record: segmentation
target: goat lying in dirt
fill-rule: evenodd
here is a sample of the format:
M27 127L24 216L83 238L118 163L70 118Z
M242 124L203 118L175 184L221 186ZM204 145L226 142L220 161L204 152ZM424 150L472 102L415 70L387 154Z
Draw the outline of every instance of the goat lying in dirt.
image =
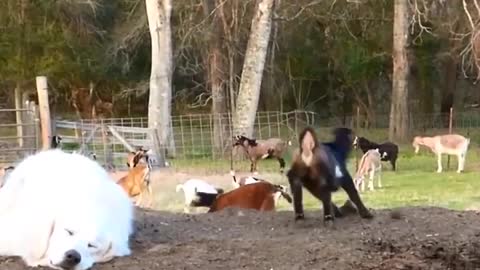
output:
M399 149L398 145L391 142L385 142L381 144L376 143L369 140L363 137L358 137L356 136L354 140L353 144L355 148L359 147L364 154L369 150L374 149L378 149L381 155L381 161L390 161L392 166L392 170L395 171L396 169L396 161L398 157Z
M234 137L234 142L233 146L242 146L251 162L251 166L250 173L257 173L257 161L262 159L275 158L278 160L280 167L280 172L283 173L285 166L285 162L283 156L287 148L287 143L281 139L277 138L271 138L266 140L262 140L250 139L242 135Z
M361 217L366 218L374 217L364 205L355 187L352 179L346 167L346 159L351 149L352 145L351 130L346 128L338 128L334 130L335 139L332 143L320 144L317 139L316 134L313 128L307 127L300 133L299 140L299 149L294 153L291 167L287 174L289 181L294 202L295 220L304 219L302 187L305 187L310 193L321 201L323 205L324 217L324 221L328 227L333 225L334 217L332 209L336 217L344 216L331 199L331 193L337 190L341 186L347 193L350 199L356 206Z
M430 149L433 153L437 155L437 171L438 173L442 172L442 154L453 155L457 156L458 164L457 173L460 173L464 171L465 162L466 156L470 141L470 139L460 135L456 134L447 134L445 135L439 135L431 137L424 137L418 136L414 137L412 145L415 149L415 154L418 154L421 145L425 146Z
M276 193L280 193L289 203L293 202L289 194L285 192L283 187L279 185L275 185L265 181L244 185L229 192L219 195L213 203L208 212L215 212L230 207L249 209L255 209L261 211L271 211L275 210L276 200L275 202Z
M234 187L234 188L238 188L241 186L254 183L263 182L269 182L265 180L255 177L249 176L245 177L241 177L238 181L235 175L235 173L232 169L231 174L233 179L232 183ZM282 195L281 192L277 192L274 197L275 205L277 205L278 201ZM279 185L281 186L283 191L287 192L287 187L283 185Z
M239 179L237 179L235 175L235 171L231 170L230 173L232 176L232 184L234 188L238 188L239 187L247 184L256 183L260 181L265 181L262 179L260 179L256 177L250 176L242 177Z
M365 175L369 173L369 182L368 187L372 192L374 189L374 177L376 172L378 172L378 187L380 188L382 187L381 180L381 172L382 168L381 159L381 155L378 148L376 149L372 149L367 151L362 157L360 161L359 165L354 181L357 190L360 190L360 184L361 186L361 192L365 191Z
M184 204L184 213L190 213L190 209L194 206L197 210L197 207L210 207L215 200L219 194L223 194L224 193L223 189L215 187L202 180L196 179L190 179L182 184L178 184L176 187L176 192L183 190L185 199Z
M143 201L143 194L147 191L149 195L149 207L152 203L152 191L150 183L150 178L151 166L149 162L148 156L146 153L149 151L141 150L137 150L139 151L129 153L127 164L129 168L127 175L123 176L117 183L124 189L131 198L138 197L136 204L138 207ZM143 159L145 160L145 164L139 162Z

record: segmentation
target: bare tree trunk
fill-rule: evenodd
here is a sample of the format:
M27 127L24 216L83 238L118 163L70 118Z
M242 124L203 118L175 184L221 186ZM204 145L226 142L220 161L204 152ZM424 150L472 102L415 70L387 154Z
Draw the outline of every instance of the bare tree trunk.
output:
M454 95L456 86L457 74L457 63L453 57L447 57L444 62L444 81L442 89L442 93L440 113L441 113L444 128L449 126L449 119L450 109L454 104Z
M228 137L226 135L228 120L226 116L227 109L226 94L226 74L224 73L227 69L227 65L224 56L225 55L222 47L224 36L222 21L223 12L220 10L224 8L220 0L203 0L204 10L207 18L213 11L213 18L209 35L208 58L206 62L208 71L207 79L212 95L212 106L211 110L213 117L213 145L216 153L223 153L223 148Z
M402 0L395 0L394 5L393 53L393 82L391 102L391 107L389 123L389 140L394 141L401 141L407 138L409 131L408 105L409 73L410 69L408 55L408 34L409 16L408 1Z
M148 116L148 124L149 128L154 128L158 133L162 146L166 148L170 156L175 156L175 148L171 123L172 76L172 68L173 64L172 57L172 37L170 21L172 9L172 5L171 0L146 0L146 8L149 27L151 40L151 68Z
M259 0L256 7L256 11L252 21L251 30L245 57L236 108L233 117L233 127L234 135L238 135L242 134L250 137L253 135L253 131L260 93L262 79L271 30L273 9L275 0Z

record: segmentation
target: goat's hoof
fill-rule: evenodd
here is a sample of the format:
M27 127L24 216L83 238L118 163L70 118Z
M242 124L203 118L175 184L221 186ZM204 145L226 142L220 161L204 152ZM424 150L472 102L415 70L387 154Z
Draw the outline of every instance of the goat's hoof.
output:
M334 226L334 217L331 215L326 215L328 216L324 216L324 224L326 228L333 228Z
M306 219L305 218L304 214L302 213L297 213L299 214L295 214L295 221L302 220Z
M372 213L368 210L362 210L364 211L360 211L359 214L361 218L368 219L372 219L374 217Z

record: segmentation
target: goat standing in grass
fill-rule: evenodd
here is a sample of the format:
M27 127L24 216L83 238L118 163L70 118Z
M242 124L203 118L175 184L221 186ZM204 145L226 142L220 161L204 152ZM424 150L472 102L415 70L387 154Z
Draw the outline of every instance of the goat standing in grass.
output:
M364 154L369 150L378 148L381 155L381 161L390 161L393 171L397 170L396 169L396 161L398 157L399 149L398 145L391 142L385 142L381 144L376 143L369 140L363 137L358 137L356 136L354 140L353 144L355 148L359 147Z
M442 154L453 155L457 156L458 164L457 173L460 173L464 171L465 162L466 156L470 141L470 139L460 135L456 134L448 134L444 135L439 135L431 137L424 137L418 136L414 137L412 145L415 149L415 154L418 154L421 145L428 147L433 153L437 155L437 171L438 173L442 172Z
M360 190L360 184L361 186L361 192L365 191L365 175L369 173L369 182L368 187L372 192L374 189L374 177L376 172L378 172L378 187L380 188L382 187L381 180L381 172L382 166L381 161L381 157L379 149L371 149L366 152L362 157L360 161L358 171L357 169L356 175L354 180L355 184L357 190Z
M239 146L243 147L251 162L250 173L257 173L257 164L258 160L266 159L271 158L275 158L278 160L280 167L280 172L283 173L285 166L285 162L283 156L287 148L287 143L279 138L271 138L266 140L262 140L250 139L242 135L234 137L234 142L233 146Z
M313 128L307 127L300 133L299 140L299 149L295 152L290 170L287 173L294 202L295 220L304 219L302 187L304 187L314 196L322 202L324 214L324 221L328 227L333 225L334 217L344 216L331 200L332 192L337 191L340 186L346 191L350 199L358 209L359 214L363 218L372 218L373 216L362 202L351 177L346 167L346 159L352 147L351 130L347 128L337 128L335 131L335 139L332 143L320 144L317 139L316 134Z
M215 187L202 180L196 179L190 179L182 184L178 184L176 187L176 192L183 190L185 199L184 204L184 213L190 213L190 209L194 206L197 210L197 207L210 207L213 203L219 194L223 194L224 193L223 189Z
M133 152L129 153L127 164L129 168L127 175L122 177L117 183L124 189L131 198L139 196L136 202L137 207L143 202L143 194L147 191L149 195L149 207L152 203L152 191L150 181L151 164L150 164L147 153L149 151L141 150L136 151L138 152ZM141 159L145 159L145 164L140 163Z

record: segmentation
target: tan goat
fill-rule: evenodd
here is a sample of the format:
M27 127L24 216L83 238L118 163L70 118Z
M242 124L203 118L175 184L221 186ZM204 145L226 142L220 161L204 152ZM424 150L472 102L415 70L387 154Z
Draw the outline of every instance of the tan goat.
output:
M445 135L439 135L431 137L424 137L418 136L414 137L412 145L415 149L415 154L418 154L421 145L425 146L430 149L433 153L437 155L437 171L438 173L442 172L442 154L453 155L457 156L458 163L457 174L464 170L466 154L470 143L470 139L460 135L456 134L447 134Z
M123 176L117 183L124 189L131 198L138 197L136 201L136 205L140 206L143 201L143 195L147 190L149 197L149 201L148 206L151 206L152 202L152 191L150 183L150 179L151 165L148 158L147 151L142 149L135 152L129 153L127 160L127 165L129 168L127 175ZM145 164L141 163L140 162L142 158L145 159Z
M369 173L369 180L368 187L372 192L374 189L374 177L376 172L378 172L378 187L380 188L382 187L381 180L381 172L382 168L381 159L381 155L378 148L372 149L367 151L362 157L360 161L358 169L355 176L354 182L358 191L361 184L361 192L365 191L365 176Z

